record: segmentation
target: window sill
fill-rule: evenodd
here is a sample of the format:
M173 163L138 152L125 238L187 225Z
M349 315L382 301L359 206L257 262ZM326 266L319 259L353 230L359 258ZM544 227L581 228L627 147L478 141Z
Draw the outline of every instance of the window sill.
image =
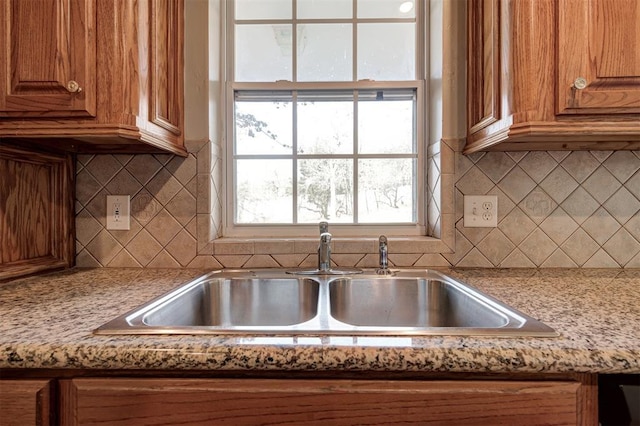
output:
M212 255L262 255L285 254L312 254L317 252L319 238L300 237L302 238L223 238L211 241ZM440 239L426 236L421 237L415 236L407 237L388 237L388 244L389 252L394 254L433 253L452 253L451 248ZM378 254L378 238L368 237L335 237L332 241L332 254Z

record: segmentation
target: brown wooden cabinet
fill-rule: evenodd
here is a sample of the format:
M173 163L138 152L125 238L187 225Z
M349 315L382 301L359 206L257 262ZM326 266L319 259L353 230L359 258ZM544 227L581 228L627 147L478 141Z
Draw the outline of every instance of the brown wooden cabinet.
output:
M74 202L75 172L72 154L51 153L0 143L0 281L40 272L70 267L74 265L75 249L75 238L74 227L75 221Z
M592 149L640 149L640 14L640 0L468 0L468 134L465 154L482 150L569 150Z
M437 380L431 381L397 380L367 380L217 379L80 378L60 381L61 425L138 424L225 424L239 425L262 424L326 424L341 425L364 424L427 424L468 425L472 424L565 425L592 425L597 423L596 392L593 383L574 381Z
M13 426L40 425L44 426L54 424L52 413L54 407L52 403L52 394L50 381L46 380L0 380L0 424L3 426Z
M185 156L183 128L183 0L122 0L3 0L0 4L0 20L3 24L0 38L0 138L29 138L43 145L76 152L142 152L167 151Z

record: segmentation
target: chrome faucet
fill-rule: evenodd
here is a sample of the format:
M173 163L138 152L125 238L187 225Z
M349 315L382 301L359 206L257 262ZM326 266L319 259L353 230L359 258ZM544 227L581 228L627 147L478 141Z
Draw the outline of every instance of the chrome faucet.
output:
M376 271L377 274L384 275L390 274L391 272L388 267L388 254L387 237L382 234L379 238L379 267Z
M349 267L334 269L331 266L331 244L332 236L328 231L328 222L319 222L320 232L320 240L317 252L318 258L318 265L317 269L307 270L298 270L288 271L286 272L292 274L311 275L339 275L358 274L363 272L361 269Z
M326 233L330 232L328 230L329 226L328 222L324 221L320 222L319 221L319 226L320 234Z
M326 273L330 272L331 268L331 249L330 245L332 236L329 232L323 232L320 236L320 243L318 249L318 271L321 273Z

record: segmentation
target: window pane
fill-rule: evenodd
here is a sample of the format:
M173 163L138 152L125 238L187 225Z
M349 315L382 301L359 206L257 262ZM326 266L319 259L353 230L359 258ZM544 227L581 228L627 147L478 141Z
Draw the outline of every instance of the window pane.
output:
M236 102L235 121L236 155L274 154L292 154L292 115L290 102L244 102Z
M236 0L235 17L237 20L256 19L291 19L292 15L292 4L291 0Z
M410 223L415 221L416 214L413 207L415 190L415 159L363 159L358 162L359 170L359 204L358 217L360 223L380 223L389 222Z
M411 18L415 17L415 5L413 0L358 0L358 18Z
M358 79L369 79L378 81L401 80L415 80L416 76L415 45L415 23L367 23L358 25Z
M298 7L297 11L299 19L315 19L338 18L352 18L352 1L336 0L298 0Z
M353 153L353 101L298 101L298 154L322 154Z
M236 185L235 191L236 195L236 222L244 224L259 223L292 223L292 212L292 160L251 160L236 160L236 175L235 179Z
M353 221L353 169L351 160L339 159L308 159L299 161L298 178L298 222L303 223L312 223L324 220L341 223L348 223Z
M353 77L352 66L352 26L347 24L306 24L298 26L298 60L297 81L352 81Z
M410 100L359 100L358 105L358 152L367 154L404 153L414 153L414 102ZM382 98L384 92L379 92Z
M263 81L292 80L292 25L236 25L235 56L235 80L240 82Z

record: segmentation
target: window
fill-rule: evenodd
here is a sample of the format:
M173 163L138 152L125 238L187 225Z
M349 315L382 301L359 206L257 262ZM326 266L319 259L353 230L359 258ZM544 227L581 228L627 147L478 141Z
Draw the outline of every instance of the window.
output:
M327 221L339 227L344 235L360 235L380 228L392 235L425 235L424 145L425 121L425 36L424 1L376 0L229 0L227 4L227 63L226 199L225 236L316 235L318 222Z

